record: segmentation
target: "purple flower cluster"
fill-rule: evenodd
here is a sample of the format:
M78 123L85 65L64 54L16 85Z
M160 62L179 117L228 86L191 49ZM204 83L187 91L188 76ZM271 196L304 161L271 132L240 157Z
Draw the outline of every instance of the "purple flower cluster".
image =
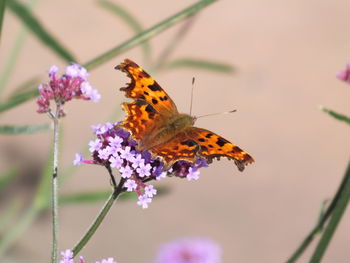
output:
M154 263L221 263L221 249L216 243L209 239L197 238L188 238L169 243L162 246L158 254Z
M61 252L62 260L59 261L59 263L74 263L73 258L73 252L71 250L67 249L68 250L64 251ZM114 259L110 257L111 258L105 259L104 259L101 261L97 261L94 263L117 263ZM79 260L79 263L85 263L85 262L82 256L81 256Z
M38 108L37 113L46 113L51 111L50 104L50 100L54 100L57 105L62 105L66 102L74 98L86 100L91 100L94 102L98 102L101 97L97 89L93 89L87 80L88 74L87 70L83 67L77 64L73 63L66 67L65 72L66 73L59 77L57 75L58 71L58 67L54 65L49 69L49 76L50 82L43 85L39 85L38 89L39 89L40 96L37 100ZM64 114L63 110L59 111L59 116L63 116Z
M346 66L345 70L344 70L337 74L337 78L339 78L339 79L348 83L350 83L350 64L349 62Z
M199 179L199 168L207 166L206 160L202 158L198 158L196 162L192 163L184 161L178 161L168 170L164 170L164 164L160 158L153 158L150 152L146 151L142 152L137 151L137 142L133 140L129 132L117 126L118 123L107 123L103 125L100 124L92 127L97 138L89 142L89 149L93 160L85 160L81 154L76 154L73 164L78 165L82 163L97 164L113 168L118 170L122 178L125 179L124 187L126 191L137 193L138 197L137 204L143 208L147 208L152 199L158 192L153 185L145 183L153 180L159 180L166 177L166 175L172 175L190 180L195 180Z

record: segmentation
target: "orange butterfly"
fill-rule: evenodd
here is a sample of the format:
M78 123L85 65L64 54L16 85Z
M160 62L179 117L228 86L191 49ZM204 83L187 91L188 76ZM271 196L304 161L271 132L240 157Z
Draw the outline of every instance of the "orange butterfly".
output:
M126 72L131 81L127 86L120 89L125 92L126 97L134 99L129 103L123 103L122 106L126 114L125 120L118 126L127 130L131 133L133 138L138 142L137 150L142 151L149 151L155 157L160 157L165 165L165 169L169 169L176 161L183 160L193 163L199 158L205 158L208 163L211 163L213 158L227 157L229 159L233 159L239 170L243 171L246 165L254 162L253 158L237 146L211 131L199 128L193 126L197 118L186 114L179 113L174 102L155 80L133 61L126 59L122 63L114 68Z

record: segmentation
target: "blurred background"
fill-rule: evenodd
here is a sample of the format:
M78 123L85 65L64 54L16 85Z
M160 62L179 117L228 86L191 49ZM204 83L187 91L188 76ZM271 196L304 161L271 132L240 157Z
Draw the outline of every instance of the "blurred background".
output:
M238 113L201 118L197 121L196 126L212 130L238 145L252 155L257 161L240 174L233 162L223 159L202 170L200 181L191 181L169 178L154 185L169 188L167 194L155 197L148 210L141 209L134 200L116 203L98 231L81 253L89 263L112 255L119 262L152 262L161 243L188 236L201 236L213 239L223 248L223 262L285 262L317 221L323 201L332 198L344 173L349 157L349 127L319 110L320 104L349 116L350 86L334 77L350 60L350 34L348 33L350 2L345 0L331 1L276 1L222 1L210 5L195 16L182 40L178 42L170 55L171 59L186 57L199 58L234 66L233 73L224 73L194 68L183 68L155 72L154 77L172 98L181 112L189 113L192 76L196 78L193 102L193 115L200 115L236 109ZM124 74L113 68L125 58L130 58L146 69L150 68L187 22L184 21L151 39L152 58L145 61L141 47L134 48L90 71L90 83L101 92L102 98L100 103L73 101L66 105L67 116L63 121L63 143L60 147L60 170L70 169L75 152L81 152L93 137L90 125L107 122L114 115L115 121L123 119L119 104L126 100L119 90L128 80ZM47 29L83 63L120 44L134 35L127 24L94 1L37 1L33 12ZM21 173L0 194L0 215L15 202L21 212L10 226L14 228L32 202L42 168L47 160L53 133L47 131L30 135L0 136L0 173L17 166ZM51 233L50 214L43 212L26 230L6 254L4 262L47 262L50 255ZM28 33L13 73L7 85L5 96L22 83L36 75L45 80L47 69L53 64L64 67L66 63ZM60 206L60 249L72 248L98 213L103 202ZM195 1L130 0L117 2L137 18L146 29L190 5ZM83 165L60 188L60 194L109 189L109 180L103 167ZM348 263L350 236L350 215L347 211L325 256L324 262ZM50 123L46 115L37 114L35 100L2 113L0 123L17 125ZM21 23L11 12L6 12L1 39L0 68L3 68L22 28ZM313 244L298 262L307 262L312 252Z

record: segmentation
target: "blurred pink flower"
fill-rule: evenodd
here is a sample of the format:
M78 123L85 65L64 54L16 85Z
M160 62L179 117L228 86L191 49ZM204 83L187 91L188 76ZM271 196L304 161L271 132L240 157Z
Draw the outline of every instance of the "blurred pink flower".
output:
M213 241L209 239L203 238L187 238L185 239L179 240L166 244L161 247L154 263L221 263L221 250L218 244Z
M337 78L339 78L339 79L344 81L348 83L350 83L350 64L349 62L346 66L345 70L342 71L337 74Z

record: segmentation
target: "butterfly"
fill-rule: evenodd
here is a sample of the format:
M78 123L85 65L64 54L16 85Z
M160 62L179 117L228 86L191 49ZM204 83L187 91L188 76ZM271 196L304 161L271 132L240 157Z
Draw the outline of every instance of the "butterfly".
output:
M154 158L158 157L165 163L165 169L169 169L175 162L182 160L193 163L199 158L205 158L207 163L211 163L214 158L226 157L233 160L238 167L239 171L243 171L246 165L254 162L253 158L246 152L234 144L211 131L193 126L197 118L187 114L179 113L175 104L169 96L152 77L139 66L128 58L114 68L126 72L131 81L126 87L119 88L125 92L125 96L132 99L132 102L122 104L122 108L126 113L126 118L118 126L130 132L132 136L138 143L137 150L141 151L148 151L152 154Z

